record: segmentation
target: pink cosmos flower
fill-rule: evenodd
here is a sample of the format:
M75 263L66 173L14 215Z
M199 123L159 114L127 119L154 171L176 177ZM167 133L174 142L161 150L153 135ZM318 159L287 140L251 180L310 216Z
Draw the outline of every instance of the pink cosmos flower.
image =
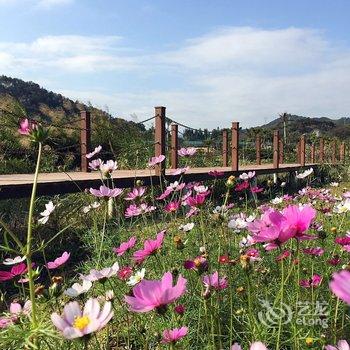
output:
M341 271L333 274L332 279L332 280L329 285L331 290L336 296L350 305L350 272L346 270Z
M189 166L185 166L187 167L181 168L176 169L171 172L171 175L180 175L185 173L190 169Z
M168 197L174 190L173 188L166 188L166 189L161 195L156 198L158 200L162 200Z
M138 198L141 198L144 194L146 190L146 188L144 187L135 187L132 191L128 193L128 194L125 198L125 200L130 201L134 200Z
M127 209L126 207L125 216L126 218L137 216L151 212L157 209L153 206L149 206L149 205L145 203L142 203L138 206L135 204L130 205Z
M156 166L155 165L162 163L165 159L165 156L163 155L159 155L161 156L153 157L151 158L148 164L148 167L152 168Z
M92 282L100 280L106 280L106 279L114 276L117 275L117 274L119 270L119 266L118 262L115 262L111 267L107 267L100 270L92 269L90 271L88 275L80 275L80 279L86 280Z
M62 316L60 316L56 313L51 314L51 319L54 324L66 339L75 339L102 329L109 321L113 316L112 306L111 302L106 301L101 311L99 300L91 298L86 303L82 311L77 301L73 301L65 305Z
M20 263L20 264L13 266L10 271L0 271L0 282L1 282L13 279L14 277L22 275L26 273L27 271L27 267L25 263Z
M213 171L209 171L208 174L211 176L216 177L214 178L222 177L226 174L222 171L212 170Z
M303 239L311 239L314 237L304 234L309 228L317 213L315 209L310 206L302 206L302 207L295 205L291 205L283 210L283 214L286 219L285 226L287 226L289 230L291 230L296 238Z
M31 131L35 129L36 128L36 124L33 122L31 122L26 118L20 122L20 126L18 130L19 134L24 135L29 135Z
M268 348L261 342L255 342L251 344L250 349L251 350L268 350ZM231 350L242 350L241 346L237 343L236 343L232 345Z
M343 197L345 198L349 198L350 200L350 191L346 191L348 192L343 193Z
M183 265L185 269L189 270L193 270L200 271L200 272L207 271L208 267L208 263L207 259L202 256L198 256L193 260L186 260Z
M228 284L228 282L226 277L223 277L219 278L218 270L217 272L216 270L213 274L209 275L205 275L202 280L205 287L209 289L211 287L217 290L221 290L227 288Z
M300 286L304 287L305 288L316 287L320 285L322 281L322 277L320 275L316 274L312 276L311 279L304 280L300 280Z
M123 191L122 189L118 188L111 189L103 185L101 185L99 189L99 190L91 188L90 189L90 193L95 196L98 197L109 198L114 197L112 198L119 196Z
M23 308L20 303L14 302L10 304L10 309L9 307L10 315L6 316L0 317L0 329L3 329L17 321L20 317L22 315L28 316L30 314L31 310L31 305L32 307L31 300L30 302L29 300L24 303Z
M156 253L162 246L164 238L165 232L164 230L157 234L156 239L154 240L149 239L144 242L144 248L135 252L134 251L133 258L136 263L140 264L141 263L148 257L151 255Z
M169 330L164 330L163 333L163 337L161 342L165 344L170 343L175 343L180 340L187 335L188 331L188 328L184 326L182 327Z
M130 238L129 241L121 243L119 247L117 248L113 248L114 253L118 255L119 256L121 256L126 252L134 247L136 243L136 239L137 240L135 236L134 236Z
M180 275L175 286L173 286L173 277L171 272L166 272L163 276L161 280L143 280L133 288L133 296L125 296L125 300L129 305L130 310L134 312L138 312L142 313L157 309L157 311L164 311L164 310L168 304L172 303L183 295L186 291L186 286L187 280Z
M249 258L249 259L251 262L260 261L261 259L259 250L254 248L249 248L245 253Z
M65 263L67 262L67 261L70 257L70 253L69 253L65 251L61 256L57 258L53 261L47 263L47 268L50 269L55 269L59 267Z
M102 149L102 146L100 145L98 146L94 149L95 150L91 152L87 154L86 153L86 158L90 159L91 158L95 155L99 153Z
M103 163L103 161L99 158L94 160L93 159L90 163L89 161L89 168L92 170L98 170Z
M169 213L174 212L178 210L180 205L180 202L176 201L171 201L173 202L169 202L164 208L165 211Z
M325 346L325 350L350 350L350 346L348 342L345 340L339 340L336 346L329 345Z
M306 254L314 256L319 256L323 255L325 251L324 250L324 249L320 247L317 247L313 248L307 248L303 249L303 252Z
M178 151L178 155L181 157L188 157L193 156L196 152L196 148L192 147L187 147L189 148L182 148L179 150Z

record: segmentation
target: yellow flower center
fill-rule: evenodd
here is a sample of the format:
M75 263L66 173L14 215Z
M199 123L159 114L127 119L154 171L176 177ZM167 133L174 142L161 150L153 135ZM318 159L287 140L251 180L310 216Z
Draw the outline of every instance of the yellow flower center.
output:
M90 323L90 320L88 316L84 316L80 317L76 317L74 323L73 322L73 327L76 328L81 331Z

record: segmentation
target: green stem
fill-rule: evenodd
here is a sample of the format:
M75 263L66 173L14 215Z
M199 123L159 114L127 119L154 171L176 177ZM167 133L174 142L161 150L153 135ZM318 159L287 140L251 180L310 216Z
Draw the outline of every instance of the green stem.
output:
M281 295L280 310L283 310L283 306L284 282L284 259L282 259L281 264ZM279 350L280 348L280 340L282 325L282 317L280 317L279 321L277 339L276 346L276 350Z
M32 304L32 309L31 313L32 325L34 329L37 325L37 310L35 298L35 292L34 279L32 265L32 250L31 252L32 244L32 227L33 217L38 179L40 164L42 149L42 145L39 141L39 147L38 151L36 167L34 177L32 192L30 200L30 203L28 219L27 240L26 249L27 247L26 255L28 272L29 284L30 299Z

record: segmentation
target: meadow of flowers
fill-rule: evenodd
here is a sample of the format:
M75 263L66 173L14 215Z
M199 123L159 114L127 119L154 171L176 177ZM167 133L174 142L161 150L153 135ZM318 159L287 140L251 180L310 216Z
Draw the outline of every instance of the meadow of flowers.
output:
M179 149L184 166L175 171L179 180L173 183L161 182L161 186L145 188L136 178L134 189L120 189L114 186L113 173L118 167L114 160L104 161L98 158L101 147L88 154L91 169L101 173L101 186L87 190L69 201L64 197L55 197L44 202L35 198L36 182L39 171L42 145L49 136L41 126L22 121L19 132L38 144L38 159L32 195L28 212L23 214L27 219L26 234L18 235L12 224L1 219L1 239L2 265L0 269L0 283L3 311L0 317L0 344L2 349L222 349L232 350L311 349L343 350L350 349L349 305L350 301L350 270L349 266L350 240L349 222L350 194L342 183L334 182L327 188L316 185L318 176L312 168L295 175L297 189L292 193L290 179L258 179L253 171L236 177L224 178L220 171L211 170L212 181L205 183L185 183L182 176L189 168L191 157L195 157L195 149ZM164 156L152 158L149 163L150 169L164 160ZM78 232L73 241L66 235L73 230Z

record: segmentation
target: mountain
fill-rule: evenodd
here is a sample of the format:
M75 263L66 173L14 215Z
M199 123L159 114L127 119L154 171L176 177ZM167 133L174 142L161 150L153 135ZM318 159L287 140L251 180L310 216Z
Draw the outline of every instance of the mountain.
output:
M1 121L0 136L0 173L15 172L32 172L35 156L35 150L32 145L18 135L17 130L19 120L27 117L37 120L45 125L56 125L56 127L50 127L50 138L47 145L43 165L45 171L53 171L62 166L67 170L74 169L80 165L79 142L80 110L89 110L91 114L92 130L92 146L102 145L105 153L104 157L116 157L124 168L135 167L137 162L145 162L151 152L151 148L146 145L152 136L152 131L146 130L144 126L121 118L114 118L108 113L91 105L87 105L47 90L32 82L26 82L22 80L5 76L0 76L0 117ZM135 157L136 152L139 156Z

